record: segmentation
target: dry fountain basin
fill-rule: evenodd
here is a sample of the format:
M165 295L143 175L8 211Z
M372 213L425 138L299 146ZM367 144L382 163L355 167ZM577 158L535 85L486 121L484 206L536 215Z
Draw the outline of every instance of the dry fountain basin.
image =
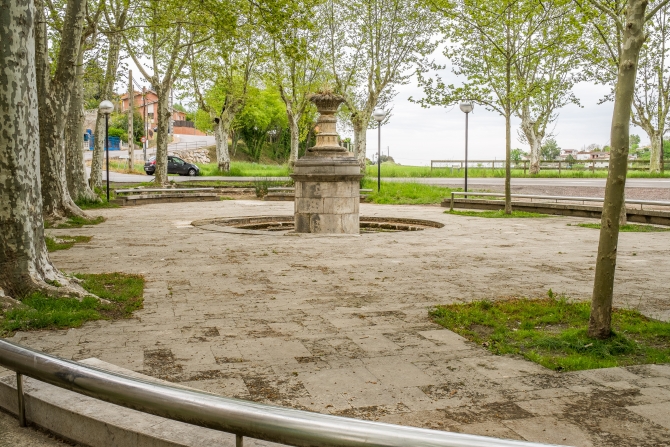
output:
M278 216L257 216L226 218L213 218L193 221L192 225L198 228L225 233L259 235L301 235L295 231L295 221L293 215L280 215ZM360 234L379 233L393 233L405 231L419 231L442 228L444 224L433 221L417 219L372 216L370 217L360 216ZM348 236L345 234L321 234L317 236Z

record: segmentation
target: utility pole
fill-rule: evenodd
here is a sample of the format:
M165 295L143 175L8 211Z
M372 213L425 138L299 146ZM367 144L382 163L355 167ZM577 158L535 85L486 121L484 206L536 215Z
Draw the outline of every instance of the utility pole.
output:
M133 168L134 156L134 131L133 127L134 109L134 89L132 77L132 70L129 70L129 80L128 101L129 99L128 118L128 171L132 172Z
M144 161L146 164L147 158L148 136L148 124L147 119L146 96L146 89L145 85L142 89L143 106L144 124L144 134L143 151Z

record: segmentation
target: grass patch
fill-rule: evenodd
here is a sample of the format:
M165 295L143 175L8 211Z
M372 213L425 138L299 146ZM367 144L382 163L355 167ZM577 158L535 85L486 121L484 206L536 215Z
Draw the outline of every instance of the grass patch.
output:
M98 201L91 200L87 198L76 200L75 203L83 210L97 209L108 208L117 208L120 206L111 202L116 198L114 191L115 188L110 184L110 202L107 201L106 190L106 186L102 188L95 188L94 192L101 199Z
M247 162L238 162L232 161L229 172L220 171L216 163L199 164L200 170L200 175L205 176L221 176L244 177L285 177L291 174L291 171L287 165L272 165Z
M361 189L372 189L372 192L366 193L368 202L380 204L439 204L454 191L460 191L460 188L456 189L410 182L405 183L397 182L381 182L381 191L377 192L377 180L367 178L362 180Z
M665 232L670 231L670 228L659 227L651 225L635 224L627 224L619 227L621 232ZM601 223L579 223L575 225L584 228L601 229ZM567 225L570 226L570 224Z
M76 216L69 218L64 222L58 224L54 227L48 222L44 222L45 228L67 229L76 228L81 228L86 225L96 225L101 223L106 220L104 217L100 216L90 219L82 218L84 217Z
M69 249L77 243L85 243L89 242L93 238L90 236L66 236L50 237L46 236L45 240L48 252L52 252L61 250L65 250Z
M513 210L511 214L505 214L504 210L490 211L473 211L467 210L463 211L454 210L450 211L446 211L443 213L464 216L471 216L487 218L540 218L549 217L549 215L543 214L519 211L515 211Z
M550 298L533 300L527 299L514 299L502 301L478 301L467 304L440 306L429 312L434 321L474 342L482 345L495 354L517 354L548 368L558 371L569 371L653 363L670 363L670 324L650 319L642 315L637 310L614 309L612 317L613 336L607 340L598 340L587 337L587 329L591 303L571 302L564 297L557 297L549 291Z
M133 311L142 307L143 299L144 280L143 276L117 273L107 274L79 274L75 276L83 281L81 285L86 290L112 302L108 304L101 303L95 298L85 298L81 301L75 298L59 298L49 297L42 293L34 293L22 299L22 305L0 313L0 335L6 336L18 330L59 329L78 327L87 321L106 319L128 318Z

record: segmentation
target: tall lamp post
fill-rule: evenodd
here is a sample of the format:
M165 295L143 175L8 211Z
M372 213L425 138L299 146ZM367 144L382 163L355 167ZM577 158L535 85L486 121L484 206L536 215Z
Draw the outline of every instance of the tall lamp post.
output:
M377 156L378 172L378 192L380 191L381 175L381 122L387 117L387 112L382 109L375 109L373 113L373 117L378 123L378 152Z
M460 104L460 110L465 113L466 118L465 123L465 163L464 186L464 190L467 194L468 188L468 184L467 186L468 178L468 117L469 113L473 111L474 105L471 101L462 101ZM467 195L464 197L467 198Z
M106 176L107 196L107 200L108 204L110 200L109 183L109 155L108 124L108 120L109 114L113 111L114 107L112 102L108 100L104 100L99 104L99 109L105 116L105 140L106 162Z

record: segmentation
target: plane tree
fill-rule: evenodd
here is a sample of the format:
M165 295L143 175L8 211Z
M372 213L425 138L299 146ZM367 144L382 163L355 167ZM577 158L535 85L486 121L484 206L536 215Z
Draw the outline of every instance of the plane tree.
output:
M177 80L183 75L183 71L190 58L197 54L199 46L209 40L212 36L217 14L222 3L214 1L191 2L184 0L138 0L132 14L129 18L126 31L122 33L124 47L144 78L149 82L157 97L157 102L154 106L154 112L157 116L155 183L165 185L169 182L167 173L169 126L172 113L170 101L172 90Z
M394 87L409 83L418 66L427 63L427 58L435 49L440 41L434 38L438 30L439 17L426 4L405 0L329 0L324 5L327 52L327 68L331 73L334 90L345 98L344 108L353 129L355 153L363 170L365 169L366 151L366 134L371 122L371 116L374 109L379 107L386 108L396 94Z
M230 172L230 154L228 142L235 119L243 108L247 99L250 86L259 79L259 66L268 51L263 41L266 36L260 27L257 9L245 0L230 2L230 20L218 22L224 27L216 30L213 40L216 44L204 43L198 57L191 57L188 66L190 73L190 87L194 93L199 108L209 115L215 138L217 167L220 171Z
M446 68L432 62L420 71L418 78L426 96L417 102L425 106L439 105L446 106L455 104L464 99L472 101L500 114L505 120L505 157L506 161L505 190L505 213L511 213L511 122L514 115L519 112L526 120L528 129L536 140L551 119L554 109L563 101L556 99L556 89L547 96L547 89L555 88L555 81L545 64L548 59L555 58L566 38L565 30L556 24L569 20L570 10L562 0L543 2L536 0L504 0L497 2L488 2L484 0L459 0L452 2L445 0L432 0L432 6L443 15L445 20L442 30L447 43L443 54L451 60L453 73L466 79L461 86L446 84L439 75L431 78L429 71ZM533 119L535 128L529 124Z
M44 19L43 11L39 11L32 0L0 0L0 9L3 13L3 18L0 22L0 172L10 172L12 175L0 175L0 270L0 292L19 299L33 292L39 291L52 295L75 295L81 297L88 295L76 282L56 269L49 259L44 237L44 226L40 180L40 137L42 130L38 111L40 107L37 73L37 54L40 44L35 41L39 37L45 38L35 28L40 26L39 21ZM63 30L71 29L75 18L82 16L75 13L76 7L69 12L75 17L66 17ZM72 49L60 49L64 52L76 60L76 52Z
M647 0L587 0L580 4L585 15L594 28L597 36L608 49L608 56L616 70L616 81L614 85L612 96L614 103L610 134L610 156L601 221L601 225L588 331L588 336L599 339L605 339L611 337L611 319L621 214L625 212L625 188L628 164L629 144L629 133L636 88L636 79L641 60L640 56L647 37L645 29L668 4L668 0L655 1L650 8Z

